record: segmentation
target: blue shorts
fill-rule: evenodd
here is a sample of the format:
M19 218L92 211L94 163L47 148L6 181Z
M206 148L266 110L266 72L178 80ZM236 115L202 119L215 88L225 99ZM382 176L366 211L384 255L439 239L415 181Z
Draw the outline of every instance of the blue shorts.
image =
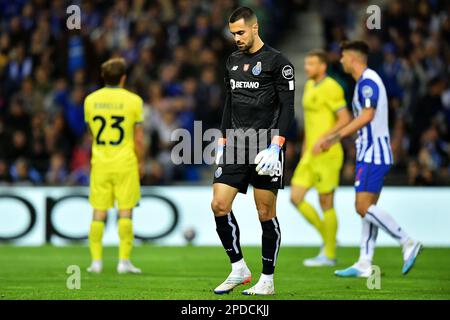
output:
M356 173L354 186L356 192L361 192L380 193L382 189L383 185L384 178L390 169L391 165L382 164L378 165L377 164L361 162L356 163L355 175Z

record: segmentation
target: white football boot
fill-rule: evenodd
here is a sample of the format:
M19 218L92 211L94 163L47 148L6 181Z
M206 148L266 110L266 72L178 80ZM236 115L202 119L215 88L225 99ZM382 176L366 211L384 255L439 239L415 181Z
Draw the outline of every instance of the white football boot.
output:
M316 267L331 266L335 266L336 264L336 259L330 259L324 255L324 248L322 247L319 253L316 257L310 258L303 261L304 266L309 267Z
M417 257L421 251L423 247L421 243L417 241L410 239L402 246L404 264L403 265L402 271L403 275L406 275L412 268L413 267Z
M335 271L335 275L339 277L352 277L367 278L371 276L372 272L372 265L369 263L360 262L358 261L350 267L347 268L342 270L337 270Z
M94 260L96 261L92 261L91 266L87 268L87 272L92 273L101 273L102 271L102 261L100 260Z
M252 287L248 289L243 291L242 294L247 295L273 295L275 294L274 285L274 281L272 280L264 280L260 279L257 284Z
M136 267L132 264L130 260L120 260L117 267L117 272L120 274L132 273L133 274L138 274L142 273L141 269Z
M251 273L247 266L244 267L239 269L231 272L224 282L214 289L214 293L217 294L223 294L231 292L233 289L239 285L243 285L248 283L251 281L252 277Z

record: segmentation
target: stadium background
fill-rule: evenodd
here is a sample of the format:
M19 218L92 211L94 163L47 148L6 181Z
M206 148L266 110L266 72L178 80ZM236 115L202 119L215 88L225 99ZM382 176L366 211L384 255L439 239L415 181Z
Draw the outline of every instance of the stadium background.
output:
M1 1L0 68L0 194L3 198L0 208L4 213L0 234L7 238L29 220L24 205L8 196L24 196L37 210L37 222L47 226L45 232L37 226L38 241L32 234L22 240L22 244L53 243L48 235L48 198L78 194L87 195L88 189L75 189L89 185L90 139L84 122L83 101L86 95L102 86L99 69L101 63L111 57L122 56L128 61L127 88L144 97L146 160L143 192L147 194L158 194L172 201L181 215L181 222L176 229L177 240L168 237L160 243L182 245L182 232L191 228L209 235L205 240L198 236L200 244L215 244L215 236L203 230L212 230L208 200L197 215L194 201L179 201L191 197L210 198L214 165L175 165L171 160L171 133L179 127L194 132L194 121L201 121L203 130L219 127L223 109L223 75L225 58L236 48L227 28L227 19L236 5L250 5L258 15L262 39L286 54L296 67L296 118L288 136L286 162L288 183L299 158L303 139L302 90L306 79L302 64L306 53L315 47L327 50L330 60L328 73L343 86L350 107L354 81L342 71L339 61L339 43L346 39L365 39L371 47L369 65L381 75L388 89L391 137L395 163L386 181L387 186L439 186L443 188L420 192L402 207L393 200L392 210L400 220L408 220L406 228L416 229L426 244L450 244L442 228L450 215L438 200L423 209L433 211L433 222L423 220L419 207L428 201L429 191L438 199L447 196L450 183L450 89L449 84L450 38L449 3L445 1L349 1L327 0L317 1L223 0L205 1L169 0L147 1L18 1ZM357 238L351 230L357 227L353 207L354 147L351 138L344 141L346 158L342 174L342 191L335 200L341 214L340 235L341 245L357 245ZM318 239L291 207L285 191L280 197L278 212L288 214L284 224L295 229L285 234L284 244L316 244ZM69 200L59 207L58 220L72 226L72 234L83 234L88 225L91 210L84 199L80 205ZM158 209L156 201L145 201L136 212L138 217L154 213L151 221L141 221L140 225L150 225L146 232L165 229L157 225L170 225L170 210ZM77 4L81 10L81 29L69 30L66 24L69 14L66 10L70 4ZM370 30L366 24L369 14L366 8L374 3L381 8L381 28ZM174 190L185 190L186 196L173 197ZM243 244L257 244L258 237L250 238ZM242 210L247 216L252 204L247 203ZM307 195L317 205L315 193ZM392 244L381 235L380 243ZM195 220L206 221L202 227ZM394 190L382 198L396 194ZM117 235L109 243L117 242Z
M211 0L55 1L33 0L0 1L0 299L104 299L213 299L209 291L229 271L222 249L203 246L219 244L209 206L213 168L207 165L172 165L170 133L178 127L192 131L194 121L202 120L203 130L218 127L222 116L224 60L235 48L227 28L227 18L236 5L249 5L256 11L263 40L284 53L296 66L296 120L289 134L287 148L287 182L300 156L303 122L300 100L304 83L303 58L311 48L325 48L331 61L328 73L344 87L350 103L354 81L344 74L339 63L339 44L341 40L359 38L367 41L372 49L369 65L380 73L388 89L392 145L396 163L385 182L390 186L383 191L382 203L409 232L425 243L427 248L419 265L406 281L401 278L399 248L378 248L375 262L383 266L383 290L377 293L368 291L351 281L330 281L330 270L313 270L300 267L300 261L316 253L319 243L319 237L290 204L288 190L281 192L278 206L284 246L280 253L277 298L286 299L409 299L450 298L448 246L450 166L450 89L449 85L450 39L450 2L442 0L381 1L305 0ZM147 161L143 193L149 195L135 211L135 235L158 236L173 223L173 205L179 216L173 230L152 242L164 247L141 245L134 248L133 259L145 272L140 278L117 278L115 272L116 252L114 247L105 247L105 273L97 278L83 274L82 290L76 292L65 289L68 264L88 266L89 257L85 242L92 211L85 198L89 181L90 138L86 131L83 114L83 98L101 85L99 65L111 56L124 56L129 64L127 87L144 98ZM346 159L342 177L343 186L336 193L336 206L339 218L339 267L351 263L357 253L360 225L353 207L354 148L351 139L344 142ZM257 270L260 263L260 231L251 197L239 196L235 205L247 261ZM77 4L81 9L81 30L66 30L67 6ZM367 7L373 3L381 7L381 30L366 29ZM104 240L106 245L117 245L116 212L112 210L107 222ZM379 243L384 246L397 245L388 235L380 234ZM318 208L317 195L312 191L307 199ZM191 231L197 232L192 246L185 246Z
M81 9L81 30L66 30L68 1L1 1L0 6L0 185L88 185L90 141L83 118L83 98L101 85L99 65L111 56L124 56L129 64L127 87L144 98L147 153L145 185L210 184L212 167L205 165L172 165L170 159L171 142L170 135L175 128L185 128L192 132L194 119L202 121L204 130L219 126L223 107L223 82L224 60L235 48L227 29L227 18L238 1L228 0L202 1L77 1ZM349 102L354 82L343 73L339 63L339 42L345 39L361 38L367 40L372 50L369 65L380 73L386 85L390 102L390 123L393 150L396 163L387 180L390 185L450 185L450 91L449 84L450 40L449 3L445 1L309 1L295 1L247 0L239 3L252 6L258 14L262 39L284 52L295 64L297 77L296 111L297 120L290 133L287 156L288 180L300 156L302 133L301 91L304 83L303 62L304 52L320 46L328 51L330 60L329 74L343 85ZM367 5L378 3L382 9L381 30L368 30L365 26ZM352 184L355 152L351 140L345 142L346 160L343 172L343 184Z

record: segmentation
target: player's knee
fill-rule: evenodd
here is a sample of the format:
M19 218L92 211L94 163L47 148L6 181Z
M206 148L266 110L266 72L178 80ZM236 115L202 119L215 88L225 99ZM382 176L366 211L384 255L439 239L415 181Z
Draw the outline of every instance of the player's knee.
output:
M231 211L231 205L225 201L221 199L213 199L211 203L211 208L214 213L215 216L223 216L227 214Z
M264 206L265 207L261 207L257 208L259 219L261 222L268 221L275 217L275 210L272 208Z
M107 211L103 210L100 210L94 209L93 216L93 221L105 221L107 216Z
M333 207L333 203L329 199L325 199L321 198L319 200L322 211L326 211L332 208Z
M359 202L357 201L355 205L356 210L358 214L362 217L364 217L368 209L369 205L367 203L363 202Z

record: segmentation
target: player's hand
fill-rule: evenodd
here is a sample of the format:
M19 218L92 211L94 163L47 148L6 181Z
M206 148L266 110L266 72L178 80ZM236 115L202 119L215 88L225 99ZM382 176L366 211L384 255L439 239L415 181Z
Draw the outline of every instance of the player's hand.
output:
M323 151L322 146L323 142L324 144L324 139L322 138L318 140L314 146L312 150L312 154L315 156L319 154Z
M313 155L317 155L318 153L328 151L331 147L333 145L338 142L341 138L339 134L333 134L319 140L316 144L313 149Z
M258 153L255 159L255 164L257 164L256 170L259 175L269 175L273 174L275 168L279 158L279 154L281 149L280 145L273 143L268 148Z
M333 137L327 137L327 139L323 141L322 145L321 143L321 148L324 152L329 150L333 143L331 138Z
M222 156L223 157L225 145L226 143L226 139L224 138L220 138L218 142L218 146L216 156L215 162L217 166L218 165L221 163Z

